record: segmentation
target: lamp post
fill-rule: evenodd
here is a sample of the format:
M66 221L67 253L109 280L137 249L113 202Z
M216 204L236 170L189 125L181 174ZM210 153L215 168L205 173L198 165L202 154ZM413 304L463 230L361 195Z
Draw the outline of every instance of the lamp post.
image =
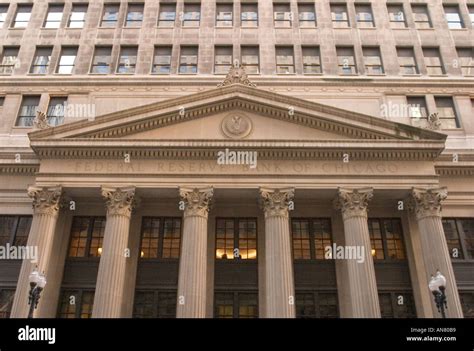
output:
M446 279L438 269L434 277L432 274L429 284L429 288L434 296L435 302L438 309L442 316L442 318L446 318L445 309L447 309L447 303L445 291L446 285Z
M29 309L28 318L33 318L33 313L36 308L38 304L41 292L44 288L46 284L46 278L44 274L38 272L36 267L29 276L30 288L28 303L30 307Z

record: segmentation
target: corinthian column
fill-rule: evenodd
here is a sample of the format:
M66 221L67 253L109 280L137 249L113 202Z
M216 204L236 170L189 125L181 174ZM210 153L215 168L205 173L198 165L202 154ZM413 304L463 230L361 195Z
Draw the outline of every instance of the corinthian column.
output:
M182 243L179 271L177 313L177 318L202 318L206 317L207 251L207 230L209 206L213 195L213 188L207 188L201 189L195 188L179 188L180 196L184 204Z
M134 203L135 191L135 187L113 188L108 188L102 187L101 192L106 202L107 210L107 214L102 251L99 265L95 295L92 316L94 318L117 318L121 316L124 293L124 286L126 282L126 262L129 257L128 240L131 214Z
M446 311L447 318L462 318L463 314L450 256L442 223L441 210L441 203L447 196L447 187L441 188L429 189L413 188L411 193L420 233L422 255L425 265L426 271L434 274L438 269L446 278L446 287L447 303L448 307ZM429 276L418 278L425 283L426 289L428 289ZM438 311L432 298L432 306L434 315L439 316Z
M271 318L295 318L295 302L293 266L289 222L289 204L292 200L294 196L294 188L278 189L261 188L260 191L265 218L265 286L266 308L266 317Z
M344 224L344 232L345 246L358 247L362 247L364 255L364 260L358 260L355 258L346 258L344 262L347 265L348 279L344 284L348 284L342 288L347 292L350 302L349 310L352 311L350 317L359 318L376 318L380 317L380 310L376 280L373 259L371 253L371 247L367 219L367 209L368 203L373 197L373 188L353 189L340 189L335 200L335 208L341 210Z
M33 199L33 206L34 214L27 244L28 246L37 248L37 262L34 263L29 260L23 260L16 291L11 314L11 318L26 318L29 310L28 301L29 287L29 275L37 264L39 272L44 272L47 278L51 267L50 262L55 231L60 205L60 201L62 190L61 186L53 187L44 187L30 186L28 189L28 196ZM39 307L41 306L42 301L40 298Z

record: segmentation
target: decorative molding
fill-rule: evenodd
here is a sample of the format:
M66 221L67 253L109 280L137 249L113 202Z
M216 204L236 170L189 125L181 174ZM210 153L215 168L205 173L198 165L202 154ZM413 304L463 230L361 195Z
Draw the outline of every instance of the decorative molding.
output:
M457 176L461 177L468 176L474 176L474 164L473 166L449 167L439 166L441 167L435 166L435 168L437 175L442 176Z
M106 203L107 212L107 216L116 215L126 216L130 218L133 209L136 205L135 201L135 187L130 187L117 188L103 187L101 189L101 193Z
M35 215L40 214L50 215L53 216L57 215L60 208L60 204L62 192L62 186L49 187L29 186L27 192L28 196L33 199L33 207Z
M234 139L239 139L247 137L251 132L253 127L251 119L245 115L241 113L232 113L223 118L221 124L221 129L225 136Z
M198 216L202 217L207 218L211 203L213 195L213 187L203 188L192 188L180 187L179 192L181 199L184 203L184 217L194 216Z
M367 211L368 204L373 197L373 188L349 189L339 188L338 193L334 201L334 208L341 211L343 216L344 220L354 217L363 217L367 218Z
M439 118L439 114L437 112L429 115L427 119L428 123L428 129L437 131L440 130L441 130L441 122Z
M229 70L229 71L226 77L223 82L217 85L218 88L234 84L240 84L245 85L251 87L256 87L256 85L250 81L243 65L234 63Z
M289 217L289 207L290 201L292 201L294 197L294 188L284 188L280 189L266 188L260 188L261 207L264 211L265 217L266 218L277 216Z
M52 127L48 124L47 117L46 113L43 112L38 110L35 118L33 121L34 127L38 129L45 129L50 128Z
M36 165L0 165L0 174L14 174L31 175L35 175L39 170L39 165L35 166Z
M447 187L443 187L439 188L412 188L411 197L411 209L415 211L416 216L418 220L422 219L426 217L441 217L441 202L446 199L448 194Z

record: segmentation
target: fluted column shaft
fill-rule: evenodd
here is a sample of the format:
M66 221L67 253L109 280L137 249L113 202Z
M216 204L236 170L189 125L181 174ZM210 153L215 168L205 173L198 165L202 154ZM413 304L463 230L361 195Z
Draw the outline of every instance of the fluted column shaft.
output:
M129 233L131 213L135 194L135 188L131 187L125 188L102 188L102 194L106 201L107 207L107 218L97 280L92 316L94 318L119 318L121 315L126 277L126 262L129 257L127 254Z
M441 210L441 203L447 196L447 188L426 189L414 188L412 191L412 198L414 201L414 208L419 228L423 259L427 272L435 274L438 269L446 278L446 287L447 305L446 316L449 318L462 318L463 314L454 273L450 256L442 223ZM433 312L434 316L440 316L433 298L432 303ZM425 281L426 290L428 288L428 284L430 277L419 277Z
M262 188L260 191L265 217L265 287L266 309L266 317L271 318L295 318L295 299L293 265L291 247L291 241L289 223L289 202L292 201L294 194L294 189L290 188L286 189L266 189Z
M180 188L180 196L185 205L183 220L183 228L179 271L177 305L177 318L202 318L206 317L207 258L207 235L209 205L213 195L213 188L198 189Z
M48 273L51 268L50 263L54 237L57 221L62 190L61 187L41 187L31 186L28 190L28 194L33 200L33 205L34 213L27 244L30 247L37 247L38 258L38 262L34 263L29 260L23 260L20 273L11 313L11 318L27 318L29 309L28 298L30 289L29 280L29 275L37 265L38 271L44 273L48 278ZM42 301L40 297L38 308L40 308ZM46 284L45 291L49 287Z
M367 209L368 203L373 196L373 190L370 188L362 189L339 189L337 197L335 201L336 208L341 210L343 218L344 226L345 246L362 247L364 254L364 260L360 261L355 259L350 259L346 258L344 262L347 266L348 274L347 289L350 302L351 317L358 318L377 318L381 317L373 258L371 254L371 247L370 238L367 221Z

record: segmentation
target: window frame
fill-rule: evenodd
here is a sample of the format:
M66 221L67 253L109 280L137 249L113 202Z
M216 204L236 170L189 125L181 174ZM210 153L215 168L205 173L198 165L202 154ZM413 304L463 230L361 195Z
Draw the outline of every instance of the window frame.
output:
M336 52L338 68L338 75L343 76L354 76L359 75L359 70L358 68L356 55L354 46L336 46ZM347 59L348 55L341 55L337 52L340 50L351 50L352 54L353 64L348 64L346 68L346 63L340 64L340 57L342 60ZM345 73L344 71L348 66L351 70L351 73Z
M177 4L175 3L162 3L160 2L159 6L157 26L163 28L170 28L175 26L177 16L176 15L176 10ZM162 20L162 14L165 14L172 13L173 13L173 19L167 19L165 15ZM173 12L169 11L161 11L166 9L170 9L173 8Z
M370 253L373 259L374 263L385 262L405 262L408 260L406 244L405 243L405 236L403 230L403 226L401 218L395 217L369 217L367 220L369 231L371 250L373 250L372 242L371 229L371 221L378 221L381 236L383 252L384 258L377 258ZM402 245L404 258L393 258L389 256L389 252L387 240L387 235L384 224L384 221L392 221L390 222L398 221L398 225L400 229L400 240Z
M214 300L214 306L213 317L217 319L228 318L234 319L249 318L259 318L259 296L258 291L254 290L228 290L216 289L213 296ZM240 297L243 295L252 295L255 297L256 305L246 305L249 306L255 306L256 310L256 314L252 317L241 317L240 312L240 307L242 307L240 303ZM219 317L218 311L220 305L217 304L218 300L218 295L225 295L223 294L232 295L232 317Z
M42 27L42 29L60 29L63 21L64 15L64 3L48 3L48 6L45 18ZM50 14L57 13L60 11L52 11L53 9L57 9L56 10L60 9L61 16L59 20L54 20L56 19L50 20L49 18ZM49 27L48 24L54 24L58 26L55 26Z
M88 4L78 3L73 3L72 6L67 23L66 28L75 29L83 29L85 26L87 18L88 8ZM81 20L76 20L72 18L74 13L75 14L79 14L77 13L84 13L83 19ZM71 23L82 23L82 25L78 27L74 26L71 26ZM83 11L77 11L77 9L83 9Z
M443 217L442 220L443 225L445 221L454 221L455 225L456 232L462 257L454 258L450 251L450 258L456 262L474 262L474 253L472 258L467 258L470 256L468 253L466 242L467 241L464 230L461 230L462 228L461 220L469 220L474 221L474 217ZM444 224L443 227L444 230Z
M0 75L10 75L14 74L15 69L19 61L18 62L18 58L20 47L18 46L3 46L0 58L1 58L0 65ZM3 63L5 57L13 57L12 55L6 56L5 55L6 50L11 50L15 51L15 58L13 62L9 64Z
M411 3L411 8L413 15L413 19L415 26L416 29L432 29L433 27L433 23L431 17L431 16L428 5L425 3ZM426 14L427 20L417 20L417 15L418 17L420 13L425 14ZM422 9L425 11L420 12L416 12L415 9ZM427 27L423 26L423 24L427 24L428 26Z
M46 115L47 119L49 125L54 126L56 126L60 125L64 123L66 107L68 102L68 96L50 96L48 103L47 111ZM64 108L62 111L62 115L58 116L52 115L50 114L51 110L51 104L53 100L57 99L55 100L63 99L64 101ZM57 121L56 123L52 124L50 122L53 118Z
M183 10L182 24L182 28L199 28L201 19L202 11L201 3L184 3ZM193 13L197 13L199 14L198 18L193 18L191 15L191 18L185 18L188 16ZM196 8L200 11L192 11L193 8Z
M322 63L320 46L319 45L311 46L307 45L303 45L301 51L302 49L302 53L303 73L305 75L322 75L323 73L323 67ZM304 57L318 57L319 59L319 64L314 64L310 63L310 64L305 63ZM305 71L305 67L319 67L319 73L307 72ZM318 55L316 56L311 56L305 55L305 49L308 50L312 50L310 49L316 50Z
M258 45L241 45L240 48L240 62L244 67L246 70L248 75L259 75L261 71L260 68L260 46ZM255 64L244 64L243 57L243 51L247 49L249 49L256 50L257 56L256 54L257 59L257 63ZM248 71L247 67L254 67L258 68L256 73ZM245 55L248 56L250 55Z
M233 52L233 46L231 45L215 45L214 48L214 66L213 73L216 75L223 75L227 74L230 68L232 67L234 59ZM223 50L226 49L230 50L231 62L227 64L228 63L218 63L217 61L218 53L217 55L218 50ZM227 71L223 73L219 72L217 72L216 67L228 67ZM229 56L227 55L218 55L221 56Z
M291 11L291 7L289 2L287 3L277 3L273 2L272 4L273 8L273 20L274 28L279 28L277 29L286 28L292 28L294 19ZM283 14L283 19L277 19L277 18L279 14ZM276 9L280 8L283 10L278 10Z
M33 127L34 121L36 117L40 102L41 96L36 94L25 94L27 95L22 95L22 97L16 119L15 124L16 127L25 127L29 128ZM24 106L25 99L29 99L27 98L34 99L32 98L37 99L37 105L25 105L30 107L31 108L35 106L35 108L34 115L30 116L31 115L23 115L21 114ZM26 124L19 124L20 120L24 119L28 118Z
M6 22L8 15L9 9L9 5L8 3L6 4L0 4L0 29L2 29Z
M85 318L92 318L92 310L94 299L95 293L95 289L85 288L62 288L59 297L58 305L57 310L57 319L68 319L68 317L63 317L62 314L63 301L70 298L74 293L77 293L79 298L76 299L75 304L76 307L74 313L74 319L82 319L83 311L84 307L83 303L84 299L84 295L92 293L92 300L91 309L88 315L90 316ZM81 308L77 308L78 305ZM66 295L67 292L69 296Z
M53 50L53 46L37 46L34 53L29 72L29 74L36 75L46 75L50 73L51 59ZM46 57L46 55L38 55L39 51L44 51L49 51L48 59L46 64L36 64L36 62L37 58L42 57ZM35 72L35 71L37 67L43 68L45 70L40 69L40 72Z
M101 16L99 28L117 28L119 22L120 16L121 3L108 2L104 2L103 5L102 16ZM112 20L106 18L106 14L108 10L108 8L112 8L110 7L116 7L117 9L116 15L116 19ZM109 25L109 23L113 23L113 25ZM104 25L105 22L108 25Z
M423 56L426 69L429 76L442 76L446 74L446 72L444 62L442 57L441 52L439 47L429 47L423 46L422 49ZM434 65L430 62L433 58L437 58L439 61L439 65ZM431 71L435 69L440 69L441 73L438 73ZM430 56L426 54L429 53L429 54L434 53L438 55Z
M337 2L335 3L330 3L330 9L332 28L335 29L347 28L351 28L350 16L349 15L347 3L341 3ZM345 11L340 13L345 13L345 15L346 19L337 19L337 14L340 12L336 12L335 9L342 9L343 7ZM346 26L338 25L342 23L346 23ZM337 25L334 24L337 23Z
M460 47L456 47L456 51L458 59L460 64L459 68L461 69L461 74L464 76L469 77L474 76L474 46L472 47L466 47L458 46ZM462 51L469 51L471 52L469 64L468 65L464 65L463 58L468 56L461 56L460 53ZM467 73L465 73L465 70L467 70Z
M241 21L240 24L242 28L257 28L259 25L259 18L258 3L247 3L241 2L241 9L240 7L241 12L240 17ZM244 13L247 14L253 13L257 14L255 19L244 19L243 16ZM255 7L255 12L251 11L246 11L244 12L243 9L244 6L250 8L248 9ZM256 24L254 25L247 25L251 23Z
M446 4L442 4L446 22L449 30L454 30L465 29L466 27L461 14L460 8L458 4L448 4L444 3ZM454 13L458 15L458 19L457 21L449 20L448 18L448 14L454 14ZM452 27L451 26L452 23L456 23L459 24L459 27L456 26ZM447 9L456 10L455 12L448 12L446 11Z
M90 66L89 74L99 75L103 75L112 74L112 62L113 46L107 45L96 45L92 54L92 58ZM108 58L108 62L109 61L107 65L95 64L94 62L96 58L97 51L101 49L105 49L109 50ZM94 72L95 67L107 67L107 72ZM102 56L104 55L99 55Z
M138 61L138 46L126 45L122 45L124 46L120 46L115 71L116 74L123 75L134 75L136 72L136 68ZM124 55L124 50L130 50L134 51L135 55L136 56L130 55ZM129 62L128 67L126 61L129 57L135 57L134 62ZM127 70L124 72L119 71L123 68ZM122 63L122 59L123 57L125 63Z
M338 292L334 290L318 290L296 289L295 294L295 300L296 318L301 319L316 319L314 318L323 319L335 319L340 318L340 309L338 297ZM329 306L321 304L322 299L322 295L330 295L334 298L335 296L336 306L336 316L321 316L321 310L323 306ZM314 308L314 314L304 315L298 314L299 310L298 305L301 305L301 296L306 294L305 301L308 296L311 298L312 304Z
M443 119L448 120L452 120L454 119L456 127L452 128L452 127L448 128L444 128L441 125L441 129L446 129L444 130L452 129L460 129L461 127L458 109L456 105L456 102L453 96L439 95L435 95L434 98L435 102L436 110L439 114L440 107L438 106L438 102L442 100L446 100L444 101L450 100L452 103L452 109L454 114L454 118L443 116L439 116L441 123Z
M69 232L69 240L68 244L66 260L100 260L101 254L94 256L90 255L91 246L95 224L97 220L104 220L104 232L101 238L102 245L104 240L105 234L105 228L107 221L106 216L73 216ZM88 219L89 221L87 232L86 243L84 249L84 256L71 256L71 246L73 238L73 234L74 222L77 219Z
M173 46L171 45L155 45L154 48L153 54L153 58L151 70L151 74L158 75L169 75L171 74L172 64L172 56ZM158 56L163 57L169 56L169 63L167 64L159 64L155 63L155 61ZM169 49L169 55L157 55L157 54L160 49ZM169 67L169 69L167 73L162 73L155 69L161 67Z
M62 46L60 52L59 57L57 61L57 65L55 73L61 75L68 75L74 74L75 68L75 64L77 59L79 48L78 46ZM61 61L63 57L64 56L68 56L72 57L72 55L64 55L65 50L73 50L75 51L74 60L72 64L72 65L67 64L67 65L63 64L62 66ZM60 72L61 68L62 67L71 67L71 68L70 72Z
M397 46L396 48L397 54L397 58L399 65L399 71L402 76L413 76L420 75L419 65L415 52L414 47ZM400 59L401 58L405 58L409 56L400 56L400 51L405 51L403 52L410 51L413 55L409 57L414 59L413 60L413 64L407 65L402 63ZM414 69L414 73L406 73L406 68L408 68L409 67Z
M295 53L294 46L282 46L278 45L276 46L275 47L275 66L276 74L279 75L292 75L296 74L295 59ZM291 50L291 60L292 62L291 64L285 63L279 63L278 57L281 57L286 55L279 55L279 50ZM281 67L289 67L289 71L287 72L279 72L279 68L283 68ZM289 55L285 57L290 57Z
M324 257L322 258L317 258L316 238L315 233L314 222L319 221L323 224L325 222L328 228L330 238L329 238L331 247L335 243L333 235L333 231L331 218L327 217L292 217L290 224L291 246L291 250L293 262L320 262L324 261L331 260ZM308 227L308 231L309 249L310 254L309 258L295 258L294 236L293 223L295 222L307 222ZM323 240L326 238L322 238Z
M380 47L378 46L362 46L362 50L364 65L364 67L366 75L371 76L378 76L385 75L385 71L384 64ZM375 56L367 56L366 54L366 50L370 50L370 51L374 50L377 51L379 60L380 60L380 64L371 64L367 63L366 58L373 57L377 57ZM375 67L380 67L381 72L379 73L370 73L370 71L368 67L374 68Z
M17 4L17 6L13 20L12 20L10 28L17 29L26 29L28 26L32 15L34 4L27 4L19 3L21 4ZM29 13L28 18L25 22L25 20L20 20L22 21L17 20L20 9L29 9L29 12L21 12L24 13ZM24 24L24 26L17 26L18 23Z
M31 226L33 217L30 215L1 215L0 217L3 218L7 217L9 218L13 218L14 220L13 226L12 226L8 241L4 244L8 244L11 246L16 246L16 242L18 233L19 226L22 219L26 219L27 221L29 218L29 228L27 237L26 241L28 241L29 233L31 229Z
M215 20L215 24L216 28L232 28L234 24L234 15L233 2L229 3L221 3L217 2L216 5ZM230 7L231 11L230 10L231 16L230 20L222 19L219 18L219 14L228 12L230 11L218 11L223 7ZM227 23L230 22L230 25L225 23Z
M258 262L259 257L258 250L258 217L215 217L215 238L214 242L215 246L214 259L217 262ZM242 221L255 221L255 248L256 254L255 258L251 258L235 257L233 253L235 249L241 250L240 246L239 223ZM227 221L232 221L233 225L233 241L232 254L231 258L225 258L217 256L218 244L217 245L219 239L217 234L217 230L219 229L218 223L220 220ZM247 256L251 248L247 246ZM226 247L224 247L225 252Z
M315 3L297 3L298 15L298 20L299 28L317 28L317 17L316 12ZM306 13L311 13L314 17L314 19L306 19L302 18L301 14L308 14ZM311 6L312 12L308 11L301 11L306 8L310 8ZM301 24L304 23L304 25Z
M155 318L176 318L177 293L177 289L152 289L146 288L142 289L138 288L135 290L135 294L133 302L133 307L132 318L136 319ZM138 315L137 306L137 302L138 304L137 298L140 294L153 294L153 300L151 308L152 310L152 315L149 317L143 317L142 315ZM173 310L175 315L164 314L164 315L160 313L160 301L165 300L159 297L163 294L174 295L173 302L174 300L174 306Z
M0 319L3 319L10 318L11 314L11 310L12 310L15 293L16 290L15 287L0 287L0 293L5 293L5 292L10 295L6 307L7 305L6 311L4 311L0 310ZM1 304L0 307L2 307Z
M367 29L368 28L376 28L375 17L373 12L372 5L371 3L355 3L355 8L356 20L357 28ZM360 18L359 14L364 13L368 13L370 12L363 11L359 11L357 10L363 8L368 8L370 11L371 19L369 20ZM365 24L369 23L371 24L370 26L360 25L361 23Z
M407 22L407 18L405 9L403 3L387 3L387 10L389 19L389 23L390 29L399 29L408 28ZM397 14L396 12L391 12L390 9L395 9L393 8L397 7L401 8L401 11L398 11L398 14L403 13L403 20L397 20L396 15L392 16L392 14ZM399 26L398 24L400 24L403 23L403 26Z
M176 261L180 259L181 255L182 240L183 228L183 222L181 217L169 216L143 216L142 219L140 229L140 241L139 248L140 252L139 261L150 261L154 260L157 261ZM156 257L144 257L143 250L143 239L144 231L147 227L145 225L145 221L152 221L155 220L159 220L158 235L158 239L156 251ZM176 220L179 225L179 240L178 257L163 257L164 253L165 245L164 247L165 223L167 221L172 221L174 230L176 227Z
M392 313L390 317L381 315L381 318L388 319L388 318L399 319L413 318L417 318L417 311L413 291L403 290L397 291L393 291L379 290L378 293L380 304L380 309L382 314L382 306L380 296L383 295L389 295L390 297L391 307ZM398 297L402 295L406 300L407 295L410 295L411 305L413 308L413 315L400 316L400 310L397 303Z
M144 14L145 8L145 7L144 3L134 2L130 2L128 3L127 4L127 10L124 25L124 27L129 28L140 28L143 26L143 22L145 18ZM133 13L141 13L141 17L139 20L133 19L129 19L129 15ZM136 6L136 8L141 7L141 12L139 11L131 11L131 8L135 8ZM138 24L140 25L135 25Z

